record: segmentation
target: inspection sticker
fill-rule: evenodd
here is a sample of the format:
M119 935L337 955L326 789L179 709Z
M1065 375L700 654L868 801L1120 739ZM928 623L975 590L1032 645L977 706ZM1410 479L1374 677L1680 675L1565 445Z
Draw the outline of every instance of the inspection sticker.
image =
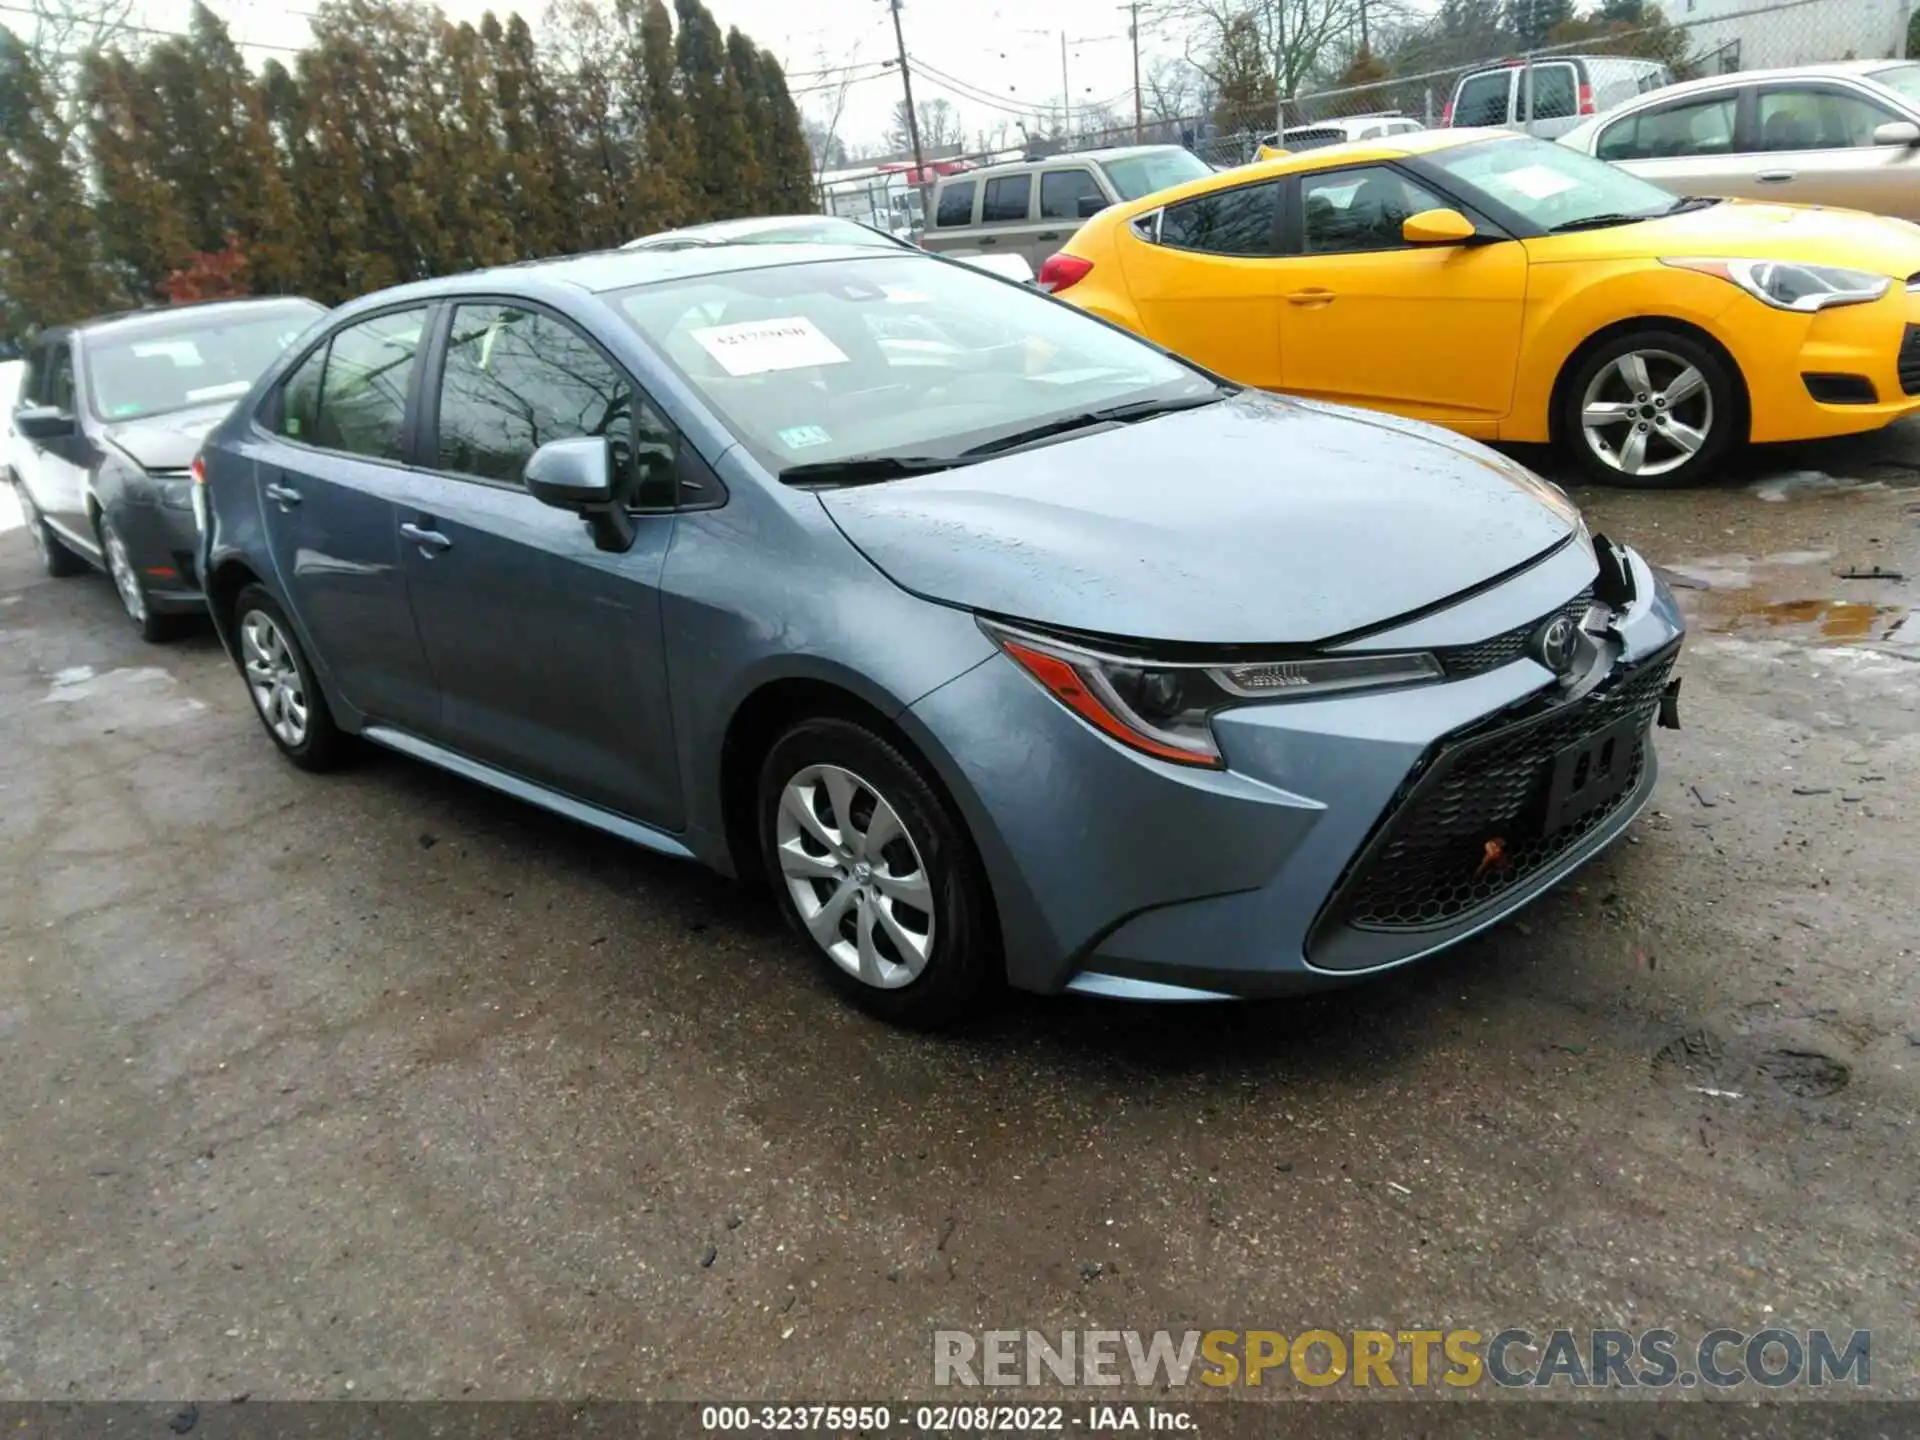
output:
M798 449L823 444L830 443L831 438L827 430L817 425L806 425L783 429L778 432L778 438L788 449Z
M794 316L693 329L691 335L731 376L738 376L848 362L848 357L805 316Z
M1544 165L1532 165L1520 168L1491 180L1496 186L1514 191L1530 199L1545 200L1575 187L1576 183Z

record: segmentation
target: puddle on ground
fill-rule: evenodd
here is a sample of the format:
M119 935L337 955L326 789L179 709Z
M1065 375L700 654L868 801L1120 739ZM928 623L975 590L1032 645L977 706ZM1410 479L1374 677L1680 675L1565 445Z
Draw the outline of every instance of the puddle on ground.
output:
M1717 556L1660 567L1695 627L1708 633L1730 635L1766 632L1787 639L1801 638L1818 643L1920 645L1920 618L1896 600L1895 580L1874 578L1843 580L1833 574L1833 552L1824 550L1785 551L1760 557ZM1819 594L1827 586L1852 588L1854 595Z

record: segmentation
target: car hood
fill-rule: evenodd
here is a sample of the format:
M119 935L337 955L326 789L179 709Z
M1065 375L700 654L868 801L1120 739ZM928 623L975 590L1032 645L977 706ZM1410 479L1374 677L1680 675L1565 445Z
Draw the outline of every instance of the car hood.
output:
M1474 589L1556 547L1578 526L1578 514L1558 491L1483 446L1395 417L1246 392L1218 405L1175 413L931 475L820 493L823 506L854 545L899 586L936 600L1059 628L1181 643L1311 643L1368 629Z
M1782 259L1863 269L1903 280L1920 270L1920 226L1901 220L1849 210L1725 200L1711 207L1643 222L1525 241L1531 259L1536 262L1687 257Z
M106 437L137 463L149 471L184 470L188 468L206 436L232 409L232 401L223 402L141 419L111 423L105 427Z

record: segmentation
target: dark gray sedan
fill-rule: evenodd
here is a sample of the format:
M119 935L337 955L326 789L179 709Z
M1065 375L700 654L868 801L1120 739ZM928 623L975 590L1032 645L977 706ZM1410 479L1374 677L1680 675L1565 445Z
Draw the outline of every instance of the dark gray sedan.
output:
M96 567L110 573L129 618L147 640L165 639L181 616L205 613L195 561L198 544L189 468L203 438L285 346L325 311L304 298L278 298L215 303L103 317L46 332L32 345L12 421L14 437L7 459L30 537L48 574L61 576Z
M938 258L885 248L765 245L604 254L497 270L381 292L346 307L286 356L207 441L209 605L271 740L297 765L324 769L357 737L412 755L638 844L766 883L829 976L862 1002L899 1021L935 1024L967 1011L998 985L1170 1000L1281 993L1350 980L1428 955L1512 912L1617 836L1649 797L1656 773L1650 732L1681 638L1673 601L1637 555L1588 533L1567 497L1494 451L1415 423L1244 391L1053 299Z

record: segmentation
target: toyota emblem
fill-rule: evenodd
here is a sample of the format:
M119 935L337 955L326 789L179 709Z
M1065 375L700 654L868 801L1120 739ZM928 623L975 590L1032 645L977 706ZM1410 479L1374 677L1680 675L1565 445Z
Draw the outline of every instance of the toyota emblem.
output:
M1540 663L1557 675L1565 676L1574 663L1578 633L1573 621L1564 614L1557 614L1540 627L1533 637L1532 648L1534 656Z

